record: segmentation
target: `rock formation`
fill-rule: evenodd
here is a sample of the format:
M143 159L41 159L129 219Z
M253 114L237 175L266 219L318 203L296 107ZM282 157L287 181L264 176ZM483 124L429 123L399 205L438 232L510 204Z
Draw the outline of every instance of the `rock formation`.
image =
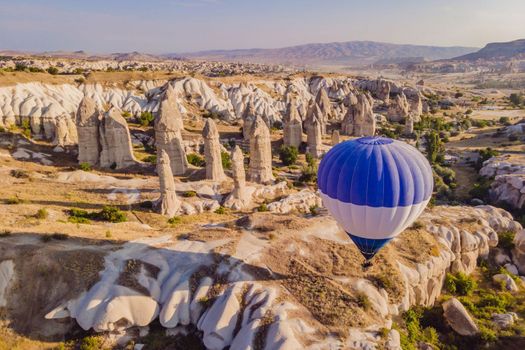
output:
M475 335L479 333L479 329L476 324L460 301L455 298L452 298L443 303L444 317L453 330L459 334L463 336L471 336Z
M404 135L408 136L413 134L414 130L414 117L412 113L409 113L409 114L405 120L405 122Z
M79 106L76 116L76 123L78 138L78 159L79 163L87 163L93 166L98 165L99 161L100 147L99 138L100 140L99 126L101 115L96 106L95 102L90 97L84 97Z
M243 136L244 140L249 140L252 126L255 121L256 117L256 115L254 105L252 100L250 99L242 116L243 128Z
M387 120L394 122L403 122L408 115L410 111L410 107L405 95L402 91L400 94L396 95L395 99L390 103L387 114Z
M303 128L306 133L308 133L308 130L312 124L314 119L317 119L320 125L322 134L326 134L326 118L318 104L311 100L309 103L307 114L305 119L303 123Z
M353 114L353 136L373 136L375 133L376 123L375 116L368 98L365 94L360 94L358 97L358 103L350 109L353 111L349 112Z
M100 167L118 169L123 168L137 164L133 154L131 139L127 123L125 119L122 116L120 111L113 106L109 111L105 113L99 126L100 133L101 149L99 161L100 161Z
M377 80L377 84L376 97L379 99L384 101L384 103L388 105L390 101L390 84L389 82L381 78Z
M307 152L311 155L316 158L320 158L322 154L322 143L321 124L317 117L314 116L311 124L309 125L307 133Z
M322 88L320 88L317 94L315 99L315 103L318 105L321 112L324 117L325 115L325 120L330 120L334 118L335 117L333 108L329 98L327 94L326 89Z
M219 134L215 123L212 118L207 118L202 134L204 139L204 145L206 168L206 179L215 181L219 181L224 180L225 176L222 163L221 150L221 145L219 139Z
M334 146L340 143L340 135L339 130L334 130L332 134L331 139L332 146Z
M74 145L78 143L78 136L76 126L68 116L61 116L57 118L56 123L55 133L53 143L56 146L67 146Z
M248 176L250 181L263 184L273 181L272 166L272 155L270 133L266 124L261 117L257 116L251 127L249 139L250 141L250 159Z
M423 105L421 96L419 92L412 95L408 100L410 107L410 114L411 114L414 121L416 122L420 121L421 116L423 112Z
M247 192L246 185L246 178L244 164L244 157L241 149L237 146L231 151L232 169L232 176L234 183L234 187L232 191L225 201L223 206L237 210L241 210L249 205L250 199Z
M302 122L298 113L296 102L293 98L288 105L287 111L285 117L283 131L283 139L284 145L289 146L294 146L298 149L302 141Z
M174 90L169 83L160 104L158 115L155 121L155 137L158 156L162 150L166 151L170 160L171 167L173 175L182 175L187 171L188 163L185 150L182 141L181 133L183 128L183 123L181 114L177 104L176 95Z
M164 150L160 150L158 153L157 164L157 173L159 177L160 187L160 197L157 203L157 207L160 214L171 218L177 214L181 204L176 194L175 184L171 168L171 164L168 153Z

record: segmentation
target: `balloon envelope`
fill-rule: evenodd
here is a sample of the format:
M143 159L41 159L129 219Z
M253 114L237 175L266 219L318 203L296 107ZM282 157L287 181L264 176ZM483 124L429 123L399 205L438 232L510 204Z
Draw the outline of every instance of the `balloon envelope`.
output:
M433 187L433 177L430 165L424 156L415 148L403 142L382 137L364 137L335 145L323 158L318 169L318 185L324 205L343 228L358 247L367 260L372 258L379 249L413 223L423 211L431 198Z

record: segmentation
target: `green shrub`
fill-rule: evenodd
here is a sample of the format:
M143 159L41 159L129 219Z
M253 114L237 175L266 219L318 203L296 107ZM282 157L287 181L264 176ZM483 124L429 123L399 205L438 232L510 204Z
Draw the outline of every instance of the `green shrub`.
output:
M205 165L205 161L203 157L196 153L191 153L187 155L188 164L189 163L198 167L204 167Z
M268 207L266 203L262 203L257 209L258 212L267 212L269 211Z
M31 138L31 128L29 120L25 119L23 120L22 120L20 128L21 128L22 132L22 134L28 138Z
M478 182L474 183L472 188L469 192L469 194L472 198L476 198L484 200L484 199L488 198L490 188L492 183L491 179L490 179L483 177L479 177Z
M30 177L28 172L24 170L18 169L14 169L10 171L10 175L13 177L18 178L28 178Z
M317 205L313 205L309 207L309 210L312 216L315 216L319 214L319 207Z
M168 220L168 224L172 225L176 225L181 223L182 221L181 217L175 216L169 219Z
M4 203L10 205L14 205L24 203L22 202L24 201L17 197L11 197L4 200Z
M511 231L504 231L506 232L499 233L498 236L498 247L499 247L508 251L509 251L513 249L515 245L514 243L515 233Z
M279 157L282 163L287 166L295 164L297 160L298 156L299 153L297 148L293 146L286 146L282 145L279 150Z
M470 295L473 291L473 290L477 288L477 284L475 280L471 277L461 272L455 274L447 273L445 280L445 287L450 293L459 295L464 296Z
M35 218L43 220L47 218L49 214L46 208L40 208L35 215Z
M96 213L95 217L101 220L116 223L128 221L127 220L126 214L119 209L115 207L111 206L104 206L100 212Z
M79 168L84 171L91 171L92 169L90 164L86 162L83 162L79 164Z
M145 111L141 113L138 119L140 125L144 126L148 126L152 125L155 118L154 117L152 113L147 111Z
M103 342L101 338L96 336L86 336L88 337L84 337L80 343L80 345L79 349L82 350L98 350L102 349Z
M46 71L50 74L53 75L57 75L59 72L58 68L51 66L53 67L49 67Z
M184 197L188 198L197 196L197 192L192 190L188 190L190 191L186 191L183 193L183 197Z
M510 118L508 117L500 117L499 122L501 124L505 126L507 126L511 125Z
M145 162L151 163L152 164L156 164L157 162L157 156L155 155L150 155L146 157L142 160Z
M223 215L224 214L228 213L227 212L226 208L222 206L221 206L215 210L214 213Z
M356 301L359 306L360 307L366 311L371 310L369 309L373 306L372 305L367 295L363 293L361 293L357 295L357 299Z
M224 151L221 151L221 160L223 168L226 169L230 170L232 166L232 163L231 158L229 153Z

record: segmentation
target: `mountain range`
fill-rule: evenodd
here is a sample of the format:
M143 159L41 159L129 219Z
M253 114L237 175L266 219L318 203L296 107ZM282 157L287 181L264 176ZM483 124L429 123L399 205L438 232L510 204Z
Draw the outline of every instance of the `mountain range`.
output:
M397 62L405 60L416 61L448 59L474 52L479 48L455 46L451 47L396 44L368 41L350 41L346 42L323 43L309 44L272 49L216 50L177 54L178 57L182 56L187 58L194 59L230 61L289 64L302 65L356 65L371 64L381 61L392 61ZM167 58L173 56L168 54Z

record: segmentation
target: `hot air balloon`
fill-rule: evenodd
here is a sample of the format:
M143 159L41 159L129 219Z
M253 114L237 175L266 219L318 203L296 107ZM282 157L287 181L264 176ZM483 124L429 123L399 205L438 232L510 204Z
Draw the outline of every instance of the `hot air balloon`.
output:
M341 143L335 146L323 157L318 169L318 185L324 205L357 246L366 260L364 267L368 265L370 261L381 248L413 223L425 209L431 197L433 189L433 179L431 167L426 158L415 148L403 142L383 137L365 137Z

